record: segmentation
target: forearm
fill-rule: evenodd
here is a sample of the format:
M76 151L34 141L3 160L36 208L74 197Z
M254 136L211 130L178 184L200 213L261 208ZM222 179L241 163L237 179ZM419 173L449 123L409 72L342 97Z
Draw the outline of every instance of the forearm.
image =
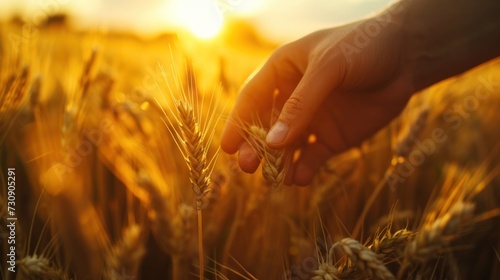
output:
M410 64L414 77L414 84L417 91L447 78L461 73L473 67L500 55L500 0L484 0L480 1L468 0L404 0L396 5L401 5L401 14L402 26L405 35L404 50L406 62Z

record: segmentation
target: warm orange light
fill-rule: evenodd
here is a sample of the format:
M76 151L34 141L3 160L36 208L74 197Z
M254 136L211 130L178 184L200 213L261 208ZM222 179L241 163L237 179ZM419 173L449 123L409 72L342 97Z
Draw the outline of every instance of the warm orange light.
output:
M197 37L203 39L208 39L214 37L221 31L223 24L223 13L219 6L212 0L193 0L189 1L178 1L176 6L176 15L178 18L180 24L186 28Z

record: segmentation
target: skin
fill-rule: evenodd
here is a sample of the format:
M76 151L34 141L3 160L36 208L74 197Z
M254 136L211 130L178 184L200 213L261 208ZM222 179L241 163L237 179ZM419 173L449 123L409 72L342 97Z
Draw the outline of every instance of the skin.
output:
M262 67L251 76L243 86L224 129L221 146L224 151L231 154L239 152L239 165L243 171L253 173L258 167L260 160L240 134L236 125L237 121L249 122L257 116L264 124L270 123L272 112L277 112L277 119L267 137L268 147L279 149L301 150L301 155L288 171L285 184L308 185L322 165L331 157L363 142L398 116L414 93L445 78L458 74L472 67L499 55L500 41L495 34L500 34L500 23L494 9L500 10L498 1L483 0L483 6L467 0L449 1L412 0L400 2L374 17L342 26L318 31L277 49ZM308 144L307 137L313 133L316 137L316 142ZM449 11L449 5L454 5L457 9Z

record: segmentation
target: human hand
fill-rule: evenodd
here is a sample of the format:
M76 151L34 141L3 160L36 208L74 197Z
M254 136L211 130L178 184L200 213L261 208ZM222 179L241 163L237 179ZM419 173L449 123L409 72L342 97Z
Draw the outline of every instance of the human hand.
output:
M255 153L238 130L238 122L250 123L253 118L259 117L264 124L269 122L274 108L280 110L279 116L267 136L267 145L276 149L289 148L301 150L300 157L290 166L285 180L287 184L305 185L309 184L324 162L334 155L357 145L386 125L401 112L411 95L415 91L411 70L405 56L405 40L404 32L399 22L386 14L382 14L377 17L343 26L319 31L277 49L260 70L253 75L242 88L225 128L222 139L222 149L229 154L239 151L239 164L243 171L253 173L259 165L259 159ZM315 143L307 143L307 137L313 133L316 137ZM378 28L377 34L373 36L374 27Z

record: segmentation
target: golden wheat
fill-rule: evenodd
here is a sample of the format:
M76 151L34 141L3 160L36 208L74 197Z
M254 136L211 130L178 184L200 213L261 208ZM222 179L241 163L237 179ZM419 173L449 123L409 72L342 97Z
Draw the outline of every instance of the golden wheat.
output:
M382 259L386 257L390 256L397 251L405 247L407 243L411 241L414 235L414 233L406 229L402 229L392 233L388 230L380 237L375 237L371 244L368 248L377 254L379 259Z
M425 106L418 111L418 115L408 127L407 130L400 134L396 143L393 158L391 164L387 169L383 178L376 187L366 203L353 231L352 235L356 238L360 232L366 216L383 188L389 185L393 190L395 183L390 181L395 172L400 164L404 162L411 151L419 135L424 128L429 114L429 108Z
M29 68L26 66L21 69L20 73L16 76L13 74L4 82L0 80L0 145L3 142L8 132L11 128L19 112L26 94L26 90L25 90L29 74Z
M168 107L170 114L163 111L167 121L163 120L165 125L173 137L185 161L189 171L189 179L191 184L191 188L195 196L195 205L197 212L198 252L199 262L199 279L204 280L203 225L203 214L204 200L210 190L211 175L218 155L218 150L211 159L208 158L209 148L215 133L215 128L220 118L216 113L213 102L217 105L220 99L218 95L214 101L212 96L206 113L208 117L206 121L202 121L203 103L203 97L199 100L199 93L196 88L195 80L188 74L187 92L182 88L182 97L176 97L167 80L166 74L162 67L162 73L167 83L170 93L171 101L175 104L174 108Z
M248 130L253 143L258 154L262 157L264 161L262 167L262 173L265 180L270 184L273 189L277 189L282 186L285 178L286 168L286 163L285 150L283 149L278 150L268 147L266 143L266 137L267 133L265 129L259 126L255 125L251 125Z
M438 260L444 258L445 264L442 277L454 277L460 273L451 249L456 245L452 243L469 230L476 222L474 215L476 208L475 198L488 184L496 174L496 172L489 174L486 169L488 163L484 163L472 171L452 165L447 168L448 173L440 190L436 192L437 196L426 212L420 228L411 242L406 245L403 262L398 274L399 278L407 277L414 274L420 277L426 277L432 272ZM471 246L474 240L469 240Z
M467 173L457 167L456 178L445 182L450 191L431 196L438 176L454 172L444 165L458 160L461 166L482 161L497 143L498 135L498 90L495 83L499 72L499 60L425 91L432 105L429 109L410 102L407 112L415 112L413 120L404 118L393 123L403 128L396 141L390 141L391 130L387 128L363 144L361 157L352 151L332 159L329 164L335 172L325 172L307 188L289 188L273 195L272 188L280 188L289 162L288 154L269 150L264 140L268 125L240 126L244 135L263 161L261 177L233 171L238 166L235 157L223 155L218 163L211 155L220 140L216 122L212 108L229 113L215 102L219 97L234 102L234 90L271 50L255 44L253 37L242 43L230 37L216 43L217 53L206 41L201 48L194 42L162 37L151 39L107 33L97 53L94 39L86 40L86 31L76 32L68 27L38 26L39 36L15 50L10 35L24 34L24 22L0 24L0 165L3 173L7 167L15 167L17 175L17 226L18 279L159 279L192 279L206 270L208 279L276 279L289 271L292 279L362 279L378 277L384 266L394 274L400 272L403 279L447 279L463 278L498 279L498 272L498 219L488 219L498 213L498 180L492 181L474 165ZM447 128L448 139L403 185L400 192L375 192L370 184L378 182L392 157L394 167L409 160L419 132L431 131L433 127ZM198 65L189 65L184 81L174 74L167 77L189 90L174 89L171 98L161 104L150 101L165 95L154 84L158 73L149 67L161 60L177 67L184 56ZM339 259L318 257L325 251L318 249L317 268L309 262L314 246L309 234L314 230L317 213L334 240L346 235L359 241L337 242ZM226 88L212 99L197 90L196 78L202 88L212 87L220 79ZM102 133L102 138L94 133L104 118L111 119L115 130ZM6 214L7 179L3 175L0 214ZM39 254L27 235L32 220L34 236L42 236L35 247L46 248ZM180 49L166 62L165 38ZM50 196L42 199L38 211L34 211L34 200L44 188ZM400 200L397 211L379 223L380 218L387 215L394 200ZM473 112L457 111L463 103L480 106ZM53 163L61 163L68 167L63 174L58 174ZM212 169L223 175L219 179L208 180ZM86 146L89 133L101 140ZM8 240L2 239L0 249L5 257ZM472 103L479 92L488 102ZM166 117L168 131L159 125L160 117ZM3 279L17 278L3 268ZM446 115L452 119L429 118L431 107L433 116ZM367 239L363 236L377 231L377 227L385 230ZM171 153L175 143L183 155ZM498 167L498 161L492 161L488 169ZM362 224L353 231L357 216ZM168 141L169 131L177 142ZM247 40L238 29L238 39ZM459 116L462 126L455 131ZM479 193L491 182L487 192ZM421 214L426 204L431 207ZM196 231L196 212L199 224Z
M139 266L146 250L142 239L142 231L141 226L134 224L127 227L123 232L122 238L110 251L106 259L107 272L109 279L116 280L120 279L120 274L126 274L126 276L137 277Z
M356 240L349 238L345 238L333 245L331 249L332 250L336 247L340 248L343 253L347 256L354 266L358 268L365 273L368 277L372 278L381 279L395 279L394 275L390 272L387 268L377 257L376 253L364 246Z
M329 262L327 261L323 261L322 263L321 261L317 270L313 271L314 276L309 279L311 280L331 280L340 279L339 276L339 272L337 268Z
M168 202L159 191L152 181L149 175L145 172L139 172L137 179L138 185L143 188L147 192L149 196L148 215L152 224L154 232L159 236L158 240L161 244L164 250L174 255L181 255L185 249L185 239L188 237L186 233L188 229L185 228L186 224L183 223L181 217L175 213L172 213L169 209L167 205Z
M394 156L397 158L406 158L410 154L411 150L415 144L415 142L418 138L419 135L425 127L429 114L430 110L428 106L423 106L418 112L414 120L409 124L408 128L404 132L400 134L394 148Z
M404 276L411 267L417 267L421 264L425 264L440 257L445 253L450 252L450 242L458 236L463 228L472 218L475 207L473 203L458 201L443 215L435 220L434 222L425 224L416 235L413 241L407 244L404 254L405 258L403 264L399 273L399 277ZM431 213L428 215L435 215L435 213ZM452 265L452 272L454 270Z
M33 256L28 256L18 261L18 262L22 275L29 279L52 280L65 280L69 279L66 273L64 273L60 268L54 267L48 259L42 256L32 255Z
M200 128L192 107L189 103L182 100L179 100L176 105L180 117L180 121L179 125L181 129L183 142L182 142L185 155L185 159L189 168L191 185L193 191L196 197L196 208L201 209L204 197L208 194L210 183L210 172L207 157L208 152L205 145L202 140L203 138Z

